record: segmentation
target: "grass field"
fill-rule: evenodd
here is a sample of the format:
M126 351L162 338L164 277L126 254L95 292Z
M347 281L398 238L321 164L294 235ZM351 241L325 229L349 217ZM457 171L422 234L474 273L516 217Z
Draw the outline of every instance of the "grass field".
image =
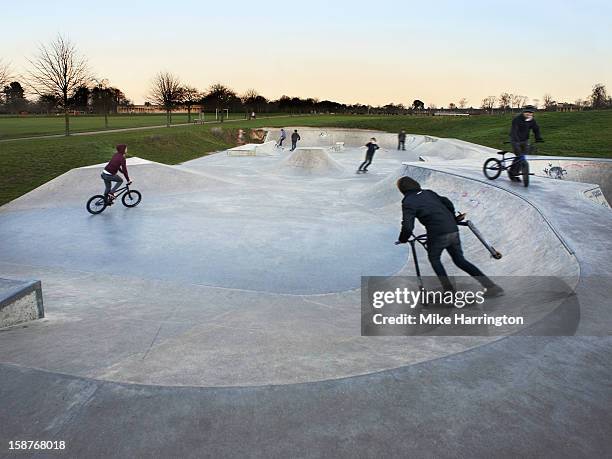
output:
M64 116L29 116L0 116L0 139L4 139L51 135L64 134ZM166 124L166 114L149 114L127 115L114 115L108 117L109 124L107 129L116 129L140 127L161 126ZM70 129L72 133L95 131L102 131L106 129L103 116L93 115L79 115L70 117ZM172 124L183 124L188 122L188 114L176 113L172 115ZM228 120L245 120L245 113L241 112L234 113L230 112ZM214 121L215 113L205 113L205 121ZM192 120L198 117L199 113L192 113Z
M0 183L0 204L6 203L72 168L104 162L109 159L118 143L128 143L130 155L168 164L175 164L233 146L237 129L242 128L297 126L314 126L373 129L397 133L402 128L413 134L427 134L443 137L452 137L498 148L507 137L511 116L480 116L467 118L400 116L359 116L327 115L323 116L282 117L248 121L244 120L223 124L194 125L132 131L99 133L93 135L0 142L0 157L3 179ZM567 156L612 157L612 110L603 111L564 113L542 113L536 114L546 141L538 153ZM210 129L223 126L223 133L219 134Z

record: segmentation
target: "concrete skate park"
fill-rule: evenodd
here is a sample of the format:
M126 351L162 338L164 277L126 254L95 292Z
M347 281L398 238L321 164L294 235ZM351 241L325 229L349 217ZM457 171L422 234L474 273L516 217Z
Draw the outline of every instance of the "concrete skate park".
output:
M504 453L565 457L601 455L609 447L612 362L610 297L612 204L612 160L540 156L529 158L533 175L528 189L504 176L492 182L483 177L482 164L498 150L458 140L409 134L405 151L397 151L397 135L373 131L287 127L288 134L297 128L302 138L294 152L276 147L277 129L270 129L263 144L248 144L173 166L130 157L128 164L134 187L143 193L143 202L133 210L116 204L99 215L89 215L84 206L88 197L101 192L100 164L74 169L0 208L0 294L24 280L41 280L45 317L3 328L0 333L0 390L6 407L1 418L7 438L16 438L36 418L32 437L66 439L75 454L85 456L144 453L166 456L236 455L309 456L399 455L408 451L442 457ZM538 329L511 335L360 337L361 276L414 275L409 246L395 246L401 220L401 197L394 182L405 174L452 200L504 256L495 261L467 228L460 229L465 255L489 275L532 279L528 289L507 288L496 309L517 309L537 319ZM373 135L381 145L367 174L356 174L366 143ZM541 280L547 275L562 279L571 290L570 299ZM423 274L432 275L424 249L418 247ZM442 259L450 274L459 274L448 257ZM562 311L562 322L544 320Z

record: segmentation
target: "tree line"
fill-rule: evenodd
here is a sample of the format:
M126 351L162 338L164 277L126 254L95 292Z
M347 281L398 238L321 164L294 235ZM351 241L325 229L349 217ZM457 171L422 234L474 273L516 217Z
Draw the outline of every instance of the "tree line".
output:
M579 98L572 102L562 101L557 101L548 93L543 96L542 100L535 99L529 104L547 111L569 111L591 109L603 109L612 108L612 98L607 92L605 85L597 83L593 87L591 93L583 99ZM522 109L528 103L529 97L505 92L497 96L487 96L482 100L480 108L490 113L513 111Z
M76 112L104 115L105 124L108 128L108 116L133 105L121 90L111 85L107 79L96 77L91 71L86 59L69 39L61 34L47 44L41 44L36 55L29 59L27 71L19 77L14 75L9 64L0 59L0 113L62 113L65 120L65 134L70 135L70 114ZM167 124L171 123L172 113L179 108L187 109L189 123L194 107L204 107L207 111L218 110L223 117L223 110L250 113L293 113L298 114L319 113L372 114L400 115L405 114L503 113L521 109L530 99L526 96L505 92L497 96L489 96L483 99L479 108L470 107L466 98L448 104L447 109L415 99L410 106L392 103L382 106L373 106L362 104L345 104L328 100L283 96L275 100L269 100L254 89L248 89L242 95L219 82L202 91L184 82L177 76L164 70L153 78L145 105L154 105L162 108L166 112ZM545 94L542 100L533 99L531 104L549 110L599 109L612 107L612 100L603 84L596 84L589 96L571 103L555 101L550 94ZM37 99L31 101L25 94L32 93Z

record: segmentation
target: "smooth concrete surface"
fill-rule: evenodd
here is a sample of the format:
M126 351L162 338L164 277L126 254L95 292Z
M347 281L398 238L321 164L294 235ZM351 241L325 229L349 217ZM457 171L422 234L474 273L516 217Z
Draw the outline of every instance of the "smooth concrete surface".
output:
M609 308L612 211L591 200L584 192L599 185L533 176L529 189L509 182L505 176L488 182L480 170L491 149L451 139L411 136L407 151L396 151L396 135L364 131L299 129L303 139L295 152L279 151L277 156L229 156L223 152L171 167L132 158L129 173L145 197L135 210L117 205L94 217L83 208L89 195L100 192L99 166L75 169L0 209L0 277L39 277L45 284L47 318L0 333L0 391L15 415L0 414L7 438L23 431L23 421L35 416L39 423L29 431L63 434L73 442L75 455L168 456L172 450L188 457L266 456L363 457L412 454L445 457L519 454L531 456L600 457L609 445L611 415L601 407L610 405L611 316ZM492 276L531 277L529 292L510 288L497 304L545 316L559 307L559 301L538 280L540 276L559 276L576 290L574 333L585 337L410 336L369 338L360 336L360 275L413 274L407 246L393 246L402 220L395 180L406 173L454 201L505 256L494 261L466 228L461 233L467 257ZM368 174L355 175L368 139L375 135L382 143ZM38 385L45 386L46 396L23 398ZM423 274L432 274L421 250ZM330 149L337 141L346 144L341 152ZM143 433L139 427L146 420L154 424ZM458 274L448 258L443 259L450 272Z

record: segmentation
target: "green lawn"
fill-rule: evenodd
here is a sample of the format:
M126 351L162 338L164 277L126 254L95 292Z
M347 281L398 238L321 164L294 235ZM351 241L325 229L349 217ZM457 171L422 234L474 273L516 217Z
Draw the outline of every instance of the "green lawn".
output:
M403 129L412 134L426 134L434 136L456 138L495 148L504 148L503 142L507 140L511 122L513 115L483 115L470 117L394 116L359 116L313 117L303 124L311 126L321 126L372 129L390 132L398 132ZM612 110L601 111L536 113L536 118L541 128L545 143L539 146L539 154L562 156L604 157L612 159Z
M403 128L409 133L451 137L499 148L507 137L511 116L481 116L469 118L393 116L372 116L329 115L325 116L302 116L261 119L254 121L239 121L223 124L192 125L167 128L120 132L102 133L93 135L0 142L0 157L3 179L0 183L0 206L72 168L104 162L109 159L118 143L128 143L130 154L166 164L175 164L233 146L237 128L296 126L314 126L373 129L396 132ZM604 111L565 113L538 113L537 117L546 141L539 152L545 154L612 158L612 110ZM211 128L222 126L222 133L214 132Z
M0 139L18 138L47 135L64 134L64 116L29 116L0 116ZM139 127L159 126L167 124L165 114L142 115L127 115L113 115L108 118L109 124L107 129L115 129ZM72 133L105 130L104 116L95 115L78 115L70 117L70 129ZM188 123L188 114L172 114L172 124ZM229 113L229 120L244 120L246 114L242 112ZM205 113L205 121L214 121L215 113ZM200 115L197 113L192 113L192 121Z

